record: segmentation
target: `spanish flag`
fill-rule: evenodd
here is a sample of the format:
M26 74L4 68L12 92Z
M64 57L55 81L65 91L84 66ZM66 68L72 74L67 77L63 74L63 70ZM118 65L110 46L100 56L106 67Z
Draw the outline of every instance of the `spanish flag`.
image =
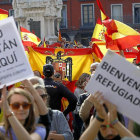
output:
M127 25L119 21L110 19L109 20L105 20L103 21L104 27L105 25L107 29L107 33L110 35L112 35L112 39L110 44L115 45L117 45L120 50L125 50L123 49L131 48L137 46L137 44L140 44L140 34L138 32ZM109 41L106 42L109 43Z
M99 47L94 43L92 48L93 56L95 60L95 62L101 62L101 60L102 60L104 56L101 51Z
M90 73L89 70L90 70L90 66L93 62L93 55L92 57L93 50L91 48L87 48L71 49L53 48L47 48L33 47L29 47L29 61L33 71L36 70L40 71L40 72L43 76L42 70L43 72L43 65L45 65L46 61L46 57L48 56L52 58L53 60L55 59L56 61L57 57L57 52L61 51L62 53L61 57L64 61L65 60L69 57L72 58L72 82L67 82L67 86L73 93L75 89L70 87L74 87L75 82L78 80L82 73ZM69 80L65 79L63 80L67 81ZM72 85L74 86L71 86Z
M77 42L74 38L74 44L77 45Z
M93 42L98 41L105 41L104 36L105 29L102 24L102 20L101 22L100 18L98 18L96 24L95 28L94 29L94 30L91 41Z
M101 13L101 17L102 21L110 18L106 15L106 14L104 10L100 1L101 0L97 0L97 3L100 9Z
M58 41L61 42L61 33L59 29Z
M128 62L132 63L134 58L136 58L137 54L138 56L138 51L128 52L126 52L125 50L124 55L127 61L130 61ZM104 56L105 56L108 50L105 45L98 45L98 47L103 55ZM115 53L119 54L119 50L115 50L117 51L113 50Z
M2 20L8 17L8 11L1 9L0 10L0 20Z
M45 49L46 47L46 42L45 44L46 40L45 42L45 36L44 38L44 42L43 43Z
M30 47L34 46L38 46L39 45L41 41L37 36L30 32L26 29L22 27L20 27L21 32L21 36L22 42L24 46L30 46Z

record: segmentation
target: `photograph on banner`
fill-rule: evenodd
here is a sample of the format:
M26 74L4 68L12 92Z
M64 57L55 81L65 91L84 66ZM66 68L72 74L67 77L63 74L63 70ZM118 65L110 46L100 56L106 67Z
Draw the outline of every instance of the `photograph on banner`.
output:
M125 58L115 53L110 50L109 49L107 53L98 67L95 73L91 78L87 85L86 84L85 90L92 94L93 94L98 91L103 93L104 97L109 101L117 106L117 110L129 118L140 124L140 119L139 121L140 115L140 111L139 113L140 107L140 69L126 60Z
M21 81L34 75L33 74L33 73L29 63L22 44L21 39L20 37L16 26L13 17L10 17L1 21L0 22L0 84L1 82L0 88L2 88L5 83L7 87L8 86Z

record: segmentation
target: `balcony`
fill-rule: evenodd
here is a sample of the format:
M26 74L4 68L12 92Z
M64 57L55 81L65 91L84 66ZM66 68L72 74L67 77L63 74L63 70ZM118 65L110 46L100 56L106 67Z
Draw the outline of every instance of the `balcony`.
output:
M82 20L84 19L79 19L79 28L82 29L94 29L96 22L96 18L91 18L93 19L88 19Z
M1 4L11 4L13 0L1 0L0 3Z
M60 29L68 29L68 20L64 19L63 18L60 22Z

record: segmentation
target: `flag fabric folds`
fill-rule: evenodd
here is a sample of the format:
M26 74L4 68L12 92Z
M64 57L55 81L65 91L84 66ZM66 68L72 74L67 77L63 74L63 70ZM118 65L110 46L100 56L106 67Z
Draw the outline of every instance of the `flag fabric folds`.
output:
M106 47L111 49L114 50L122 50L130 48L137 46L137 44L140 44L140 34L138 32L127 25L119 21L111 19L109 19L107 15L106 15L101 3L100 0L97 0L97 5L98 3L99 8L101 11L102 22L103 24L106 28L105 38L106 42Z
M101 0L97 0L97 3L100 9L101 13L101 17L102 21L110 18L106 15L106 14L104 10L100 1Z
M104 38L104 28L102 24L102 20L101 22L100 18L98 18L96 24L95 29L94 29L91 41L93 42L98 41L105 41Z
M127 61L130 61L128 62L132 63L134 58L136 58L137 54L138 56L138 51L128 52L124 51L124 55ZM104 56L105 56L108 50L106 47L106 45L98 45L98 47L103 55ZM119 54L119 50L117 50L113 52L115 52L115 53ZM99 62L98 60L97 62Z
M91 48L82 48L80 49L63 49L64 53L61 57L65 60L66 58L71 57L72 59L72 64L73 62L72 69L72 80L71 84L69 81L67 84L69 88L73 87L70 85L74 85L74 84L78 79L81 75L83 73L90 73L89 70L90 70L90 66L93 62L93 58L92 53L93 53ZM43 76L42 70L43 72L43 65L45 65L46 60L46 56L50 56L52 59L56 59L56 52L57 52L61 50L62 52L62 48L48 48L32 47L28 47L29 49L29 61L33 71L36 70L40 71L40 72ZM70 90L73 92L74 92L74 88Z
M74 38L74 44L77 45L77 42Z
M136 31L130 27L123 23L116 20L108 19L110 20L105 20L103 21L104 27L105 25L107 29L107 33L110 35L112 35L112 39L111 37L109 41L109 39L105 41L108 43L107 44L108 48L111 48L111 46L109 47L108 44L112 45L113 47L113 45L117 45L120 50L122 50L133 47L137 46L137 44L140 44L140 34Z
M8 17L8 11L3 9L0 9L0 20L2 20Z
M30 47L34 46L38 46L40 44L41 40L35 35L26 29L22 27L20 27L21 32L21 36L22 42L24 46L30 46Z
M99 47L94 43L92 48L93 56L95 60L95 62L101 62L101 60L102 60L104 56L101 51Z

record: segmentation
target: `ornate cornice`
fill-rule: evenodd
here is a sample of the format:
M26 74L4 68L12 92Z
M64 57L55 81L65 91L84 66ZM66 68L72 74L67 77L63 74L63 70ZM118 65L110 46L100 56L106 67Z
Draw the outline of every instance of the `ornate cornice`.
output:
M15 17L14 19L18 22L19 21L24 22L26 18L27 17Z

